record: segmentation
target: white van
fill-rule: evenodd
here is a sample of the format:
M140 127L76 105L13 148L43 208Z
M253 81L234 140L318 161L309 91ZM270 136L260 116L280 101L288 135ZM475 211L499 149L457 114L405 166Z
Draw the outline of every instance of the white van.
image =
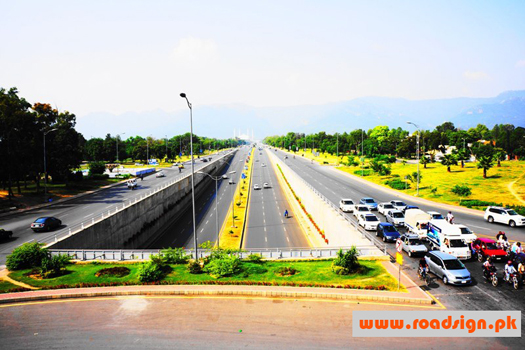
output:
M467 244L478 238L466 226L462 225L451 224L443 220L431 220L428 224L427 238L432 248L436 248L445 253L450 254L460 259L470 259L471 255L471 250Z
M427 237L428 227L428 223L431 219L431 216L427 213L419 209L415 209L406 211L405 216L405 225L407 229L410 233L413 233L418 235L420 239L424 239Z

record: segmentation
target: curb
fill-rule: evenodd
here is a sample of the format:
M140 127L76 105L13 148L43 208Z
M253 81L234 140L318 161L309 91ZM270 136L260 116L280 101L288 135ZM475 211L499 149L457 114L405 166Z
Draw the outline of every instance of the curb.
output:
M330 293L315 291L315 287L307 291L275 291L270 288L260 287L250 290L235 290L231 289L217 290L155 290L156 288L152 288L145 290L125 290L124 288L120 290L103 290L106 288L97 288L100 290L94 291L72 293L70 288L67 292L60 294L29 295L17 297L15 292L12 298L4 298L0 299L0 304L66 299L117 296L224 296L234 296L263 297L267 298L276 297L321 299L336 300L347 300L377 302L385 302L403 304L428 305L434 305L433 299L423 299L391 296L371 295L364 295L341 293ZM25 292L30 294L33 292ZM109 289L113 287L106 287Z

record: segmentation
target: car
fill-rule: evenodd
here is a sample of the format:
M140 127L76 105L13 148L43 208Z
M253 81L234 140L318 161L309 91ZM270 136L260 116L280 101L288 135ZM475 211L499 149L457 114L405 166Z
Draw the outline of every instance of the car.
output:
M389 202L394 206L394 207L396 210L403 211L407 206L407 204L402 201L398 200L393 200Z
M371 211L377 210L377 204L373 198L365 197L366 198L361 198L359 203L363 205L366 205L369 209Z
M359 214L367 213L371 213L367 206L363 205L355 205L353 213L353 215L357 218Z
M261 188L258 184L254 184L254 190L260 190Z
M264 183L263 186L263 188L271 188L271 187L268 183Z
M0 240L5 239L10 239L12 237L13 233L14 232L10 231L4 229L0 229Z
M261 167L266 167L265 163L263 163L262 162Z
M235 184L234 179L229 179L228 183L231 184L229 185Z
M355 209L355 205L352 199L348 199L348 198L346 199L341 199L340 202L339 207L341 211L346 212L353 212Z
M259 162L259 159L256 159L256 162Z
M54 217L42 217L38 218L32 223L30 227L33 231L37 232L42 231L50 231L53 229L59 228L62 224L61 220L58 219Z
M377 217L377 216L371 213L363 213L358 215L358 221L359 225L363 227L366 230L376 230L378 225L380 221Z
M383 203L379 203L378 206L378 212L384 215L385 215L388 210L395 209L394 207L391 203L387 202Z
M386 221L393 224L394 226L399 227L404 227L405 223L405 217L403 213L401 211L397 210L389 210L385 216Z
M404 215L405 214L407 210L415 209L419 209L419 207L411 205L407 205L402 211Z
M400 236L400 234L397 230L392 224L382 222L378 224L376 234L377 237L382 238L383 242L393 242L397 240Z
M156 173L156 178L166 177L164 176L166 176L164 172L162 171L160 171Z
M204 158L202 158L201 161L204 162L208 162L208 159Z
M401 236L401 242L402 250L406 251L409 257L417 255L423 255L428 252L427 248L421 240L418 235L414 234L405 234Z
M431 216L431 220L445 220L445 216L444 218L441 213L434 211L428 211L427 214L429 214Z
M486 260L487 257L490 257L493 262L506 260L507 256L507 252L496 245L496 241L492 239L486 238L477 238L470 244L472 252L472 257L477 257L478 261L482 262Z
M470 273L463 263L455 257L449 254L438 251L432 251L425 254L425 259L429 267L429 271L442 279L444 284L463 285L470 284L472 281Z
M228 179L228 176L225 174L223 174L222 177L222 179Z
M490 206L486 210L484 216L485 220L486 220L490 223L494 223L494 222L506 224L512 227L521 226L525 226L525 217L517 213L512 209L502 207Z

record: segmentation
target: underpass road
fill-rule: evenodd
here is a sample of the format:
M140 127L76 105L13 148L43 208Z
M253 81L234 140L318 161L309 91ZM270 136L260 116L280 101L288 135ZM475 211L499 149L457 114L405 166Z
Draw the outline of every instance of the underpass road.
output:
M429 289L446 307L458 310L525 310L525 291L523 287L517 291L512 289L510 285L501 285L495 288L483 279L481 271L481 263L471 259L471 261L463 261L475 280L471 286L460 287L446 285L435 279ZM357 181L334 169L311 162L301 157L299 152L295 159L290 156L285 161L287 165L306 181L337 206L341 198L350 198L357 202L364 197L372 197L379 203L397 199L387 189L383 189ZM523 228L502 227L488 223L478 216L465 213L459 211L454 213L457 223L462 223L469 227L475 225L481 227L493 237L498 230L504 229L511 237L522 239L523 235ZM418 258L410 258L405 254L403 271L421 286L422 284L417 277ZM422 205L417 205L425 211L436 210L445 213L437 203L433 207ZM387 249L390 255L395 255L395 245L387 242ZM274 152L284 160L286 153L282 151L271 149L270 152ZM504 267L502 262L497 264L501 279ZM376 214L382 222L386 219L380 214ZM353 214L345 214L351 218L355 222ZM525 322L522 322L522 330L525 330ZM480 229L472 230L480 234Z
M254 149L254 163L247 227L246 229L243 248L247 249L252 248L284 248L293 247L302 248L309 247L310 245L293 213L286 197L277 178L278 174L275 173L265 149L262 150ZM284 214L287 209L291 217L285 219ZM253 190L255 184L257 184L262 188L259 190ZM271 188L264 188L263 183L268 183Z

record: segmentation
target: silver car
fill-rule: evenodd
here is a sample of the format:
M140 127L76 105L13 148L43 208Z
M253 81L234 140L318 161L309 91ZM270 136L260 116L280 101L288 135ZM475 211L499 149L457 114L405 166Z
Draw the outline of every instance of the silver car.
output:
M409 257L416 255L423 255L428 252L427 248L421 240L420 240L418 235L412 234L407 234L402 236L401 235L402 249L407 253Z
M378 204L378 212L384 215L390 210L392 210L396 208L390 203L385 203L387 202Z
M470 273L463 264L462 262L452 255L444 253L440 251L431 251L424 257L429 267L430 272L442 279L444 284L464 285L469 284L472 282Z
M405 217L403 213L401 211L397 210L389 210L385 216L386 222L392 223L394 226L399 227L403 227L405 224Z

